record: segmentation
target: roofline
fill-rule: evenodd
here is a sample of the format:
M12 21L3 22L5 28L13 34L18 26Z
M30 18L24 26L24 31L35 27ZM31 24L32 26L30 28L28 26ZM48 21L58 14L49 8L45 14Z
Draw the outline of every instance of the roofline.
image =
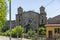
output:
M49 27L56 27L56 26L60 27L60 24L47 24L44 26Z

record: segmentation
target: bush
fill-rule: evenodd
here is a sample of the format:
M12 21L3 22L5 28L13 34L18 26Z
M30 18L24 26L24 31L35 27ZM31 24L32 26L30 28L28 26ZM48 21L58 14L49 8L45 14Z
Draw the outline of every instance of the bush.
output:
M1 33L0 31L0 35L3 35L2 31Z
M40 35L45 35L46 33L46 28L42 27L40 27L38 28L39 34Z
M2 29L2 32L5 32L10 29L9 28L8 26L4 26Z
M18 27L12 29L11 31L12 37L17 37L17 33L18 31L19 37L23 36L24 28L20 26L16 26ZM3 35L5 36L9 36L10 34L10 30L9 30L5 32L4 33Z
M30 29L28 31L28 35L31 37L37 33L34 31L35 30Z
M10 30L9 30L5 32L2 34L5 36L9 36Z

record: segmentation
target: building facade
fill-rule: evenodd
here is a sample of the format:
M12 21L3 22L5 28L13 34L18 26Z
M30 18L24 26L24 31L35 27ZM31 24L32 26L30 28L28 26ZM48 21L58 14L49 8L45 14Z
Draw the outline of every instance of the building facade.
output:
M18 14L16 14L16 24L17 26L20 25L26 28L28 27L29 28L35 29L34 30L38 28L39 25L45 25L47 23L47 19L46 15L47 15L45 11L45 9L42 5L40 8L40 13L34 12L35 11L30 11L24 12L22 7L19 7L18 10Z
M60 24L47 24L45 25L46 27L46 38L60 38Z
M27 11L24 12L22 7L19 7L18 9L18 13L16 15L16 20L12 20L11 23L12 28L20 25L22 26L27 30L30 28L34 29L33 30L37 29L40 25L45 25L47 23L47 19L46 15L47 15L45 11L45 9L42 5L39 9L40 9L40 13L38 13L33 11L29 11L25 12ZM10 25L10 23L9 25L10 21L7 21L5 24L5 26L9 27Z

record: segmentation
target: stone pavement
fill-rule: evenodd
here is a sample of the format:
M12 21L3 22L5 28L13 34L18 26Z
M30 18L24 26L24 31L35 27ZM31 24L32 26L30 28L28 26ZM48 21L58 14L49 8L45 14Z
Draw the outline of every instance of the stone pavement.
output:
M0 40L9 40L9 37L1 36L0 35ZM12 40L21 40L21 38L17 39L18 38L12 38ZM22 40L27 40L29 39L22 38Z

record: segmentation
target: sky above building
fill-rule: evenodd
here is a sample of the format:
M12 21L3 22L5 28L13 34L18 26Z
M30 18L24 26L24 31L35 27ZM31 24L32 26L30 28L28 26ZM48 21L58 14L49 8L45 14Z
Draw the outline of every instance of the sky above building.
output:
M41 6L44 6L45 7L45 10L47 14L47 18L54 17L54 16L60 15L60 0L11 0L11 19L14 20L16 19L16 15L19 12L17 11L18 7L20 7L21 6L23 8L24 11L28 11L31 10L31 11L34 11L40 13L39 9ZM7 20L9 20L9 11L7 12ZM7 5L9 9L9 6ZM8 3L7 4L8 4Z

